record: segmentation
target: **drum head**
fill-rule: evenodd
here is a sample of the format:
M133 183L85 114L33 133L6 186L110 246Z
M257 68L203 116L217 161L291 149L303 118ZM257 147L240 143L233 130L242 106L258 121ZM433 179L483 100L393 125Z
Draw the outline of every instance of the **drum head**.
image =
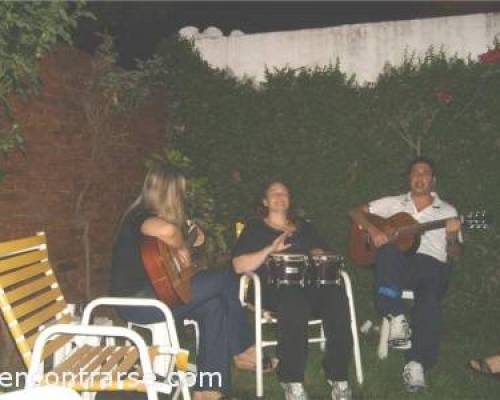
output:
M309 260L308 256L302 254L280 253L276 253L270 255L266 261L267 282L268 284L276 287L285 286L298 286L303 287L307 285L307 272L309 265Z

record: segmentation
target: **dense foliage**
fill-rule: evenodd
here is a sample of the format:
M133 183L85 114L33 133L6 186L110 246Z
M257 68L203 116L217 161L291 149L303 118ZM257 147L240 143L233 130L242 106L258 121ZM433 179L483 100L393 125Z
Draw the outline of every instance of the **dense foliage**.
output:
M174 149L165 150L153 153L150 159L146 160L146 168L150 168L156 165L162 165L173 166L181 171L189 178L186 192L187 214L187 218L198 225L205 233L205 241L203 249L204 262L208 262L211 265L218 265L224 259L224 255L228 250L225 238L226 227L221 223L216 220L215 205L213 194L213 188L206 176L193 174L193 162L179 151Z
M142 63L130 80L123 76L114 80L129 82L119 94L121 104L135 103L160 88L166 89L169 101L168 147L176 149L191 160L193 175L207 177L213 190L215 219L226 227L227 240L233 240L233 223L251 215L265 180L278 176L290 183L296 205L311 219L338 252L345 254L350 223L347 213L349 208L384 195L397 194L407 190L406 165L416 154L431 156L437 163L437 191L464 212L473 208L484 208L494 215L500 212L500 65L495 61L498 47L476 61L459 59L431 49L422 60L408 55L400 66L386 68L375 83L362 86L342 72L341 64L320 68L285 69L268 72L264 84L238 80L227 71L214 70L184 41L166 40L152 60ZM477 301L476 293L495 293L500 285L500 235L494 226L490 231L467 234L466 255L457 270L450 306L459 313L470 304L483 308ZM358 290L369 295L372 283L371 275L361 270L352 270ZM497 297L487 305L494 309L500 302Z
M1 104L0 111L1 118L0 133L0 153L5 155L16 147L22 145L23 141L20 131L20 127L10 118L10 106L8 97L11 93L15 93L23 97L35 91L39 84L37 68L37 61L60 41L71 43L71 34L81 16L92 16L83 10L84 2L80 0L72 3L61 1L46 2L42 1L18 2L8 1L0 2L0 100Z

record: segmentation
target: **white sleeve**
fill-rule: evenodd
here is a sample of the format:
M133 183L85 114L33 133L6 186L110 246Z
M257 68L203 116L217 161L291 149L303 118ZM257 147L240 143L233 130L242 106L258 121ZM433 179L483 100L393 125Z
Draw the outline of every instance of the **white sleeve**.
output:
M389 197L384 197L377 200L372 201L368 203L369 211L370 213L386 218L390 217L394 214L395 206L398 201L400 201L398 197L392 196L387 196Z

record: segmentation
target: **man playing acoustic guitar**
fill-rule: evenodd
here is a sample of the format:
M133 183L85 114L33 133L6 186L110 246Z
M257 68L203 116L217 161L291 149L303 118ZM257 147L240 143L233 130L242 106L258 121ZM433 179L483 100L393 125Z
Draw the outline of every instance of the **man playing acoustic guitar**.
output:
M439 349L441 317L441 302L446 293L452 269L447 259L457 257L461 254L461 224L455 208L439 198L432 188L435 182L433 161L423 157L417 157L409 166L410 193L382 198L351 210L350 214L355 224L364 229L377 249L375 261L376 269L376 297L375 304L378 312L389 319L389 344L396 345L401 348L409 348L406 354L406 364L403 371L403 381L407 391L413 392L425 389L425 380L424 373L436 363ZM405 253L392 243L393 235L376 227L370 220L370 214L388 218L399 212L407 212L420 223L443 219L447 219L444 228L426 231L422 234L420 244L415 254ZM415 295L415 303L412 311L411 330L404 314L406 310L401 295L403 289L412 289Z

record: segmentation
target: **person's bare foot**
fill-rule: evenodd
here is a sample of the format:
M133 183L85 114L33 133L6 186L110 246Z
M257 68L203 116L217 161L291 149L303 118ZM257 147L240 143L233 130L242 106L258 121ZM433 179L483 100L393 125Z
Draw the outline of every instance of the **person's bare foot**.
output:
M239 369L251 371L256 371L256 350L255 346L251 346L244 352L237 355L233 357L235 365ZM276 368L278 364L278 360L275 358L263 357L263 372L267 373L272 371Z
M234 362L235 366L239 369L253 371L257 370L256 369L256 363L253 361L243 360L239 359L235 356L234 358Z
M242 369L255 370L256 366L256 350L255 346L252 346L243 352L233 357L236 367Z
M223 398L223 394L221 392L215 391L194 391L193 394L193 400L218 400Z
M483 359L471 360L469 362L469 366L475 371L487 374L500 374L500 354L497 354Z

